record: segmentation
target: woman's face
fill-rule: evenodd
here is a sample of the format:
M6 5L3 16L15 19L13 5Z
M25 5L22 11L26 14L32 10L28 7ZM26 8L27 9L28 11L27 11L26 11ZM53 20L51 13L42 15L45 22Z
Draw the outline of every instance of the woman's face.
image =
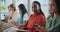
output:
M14 11L14 8L10 7L7 9L10 11Z
M37 3L33 3L32 6L32 10L36 15L36 13L40 13L39 9L40 9L38 4Z
M19 12L21 15L22 11L19 7Z
M52 11L53 12L57 12L57 8L55 3L54 0L49 0L50 12Z

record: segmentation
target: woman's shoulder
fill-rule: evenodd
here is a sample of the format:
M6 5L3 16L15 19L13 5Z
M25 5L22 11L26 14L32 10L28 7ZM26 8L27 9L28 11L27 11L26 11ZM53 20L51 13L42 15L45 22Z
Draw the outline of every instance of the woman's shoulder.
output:
M59 15L56 19L56 21L59 21L60 23L60 17Z
M14 10L14 13L18 13L17 9L15 12Z
M24 17L28 16L27 17L29 16L28 13L26 13L25 12Z
M36 14L31 14L30 17L34 17L35 15Z
M40 14L40 17L45 18L45 15Z
M24 18L22 19L27 21L29 18L28 13L25 13L23 17Z
M23 14L26 15L28 15L28 13Z
M49 15L47 18L47 20L53 17L51 16L53 15Z
M19 16L19 12L17 10L15 11L14 11L13 15Z

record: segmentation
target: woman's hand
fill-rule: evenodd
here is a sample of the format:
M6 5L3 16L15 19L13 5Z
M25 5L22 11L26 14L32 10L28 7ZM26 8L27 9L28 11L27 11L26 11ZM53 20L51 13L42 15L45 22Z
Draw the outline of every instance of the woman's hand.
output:
M5 16L5 22L8 23L8 16Z
M18 29L21 29L21 26L19 24L12 22L11 22L15 27L16 25Z
M10 22L15 26L20 26L20 25L14 22Z
M36 29L40 32L48 32L46 28L42 27L39 25L34 28Z
M40 25L33 25L36 30L40 32L42 32L40 29Z

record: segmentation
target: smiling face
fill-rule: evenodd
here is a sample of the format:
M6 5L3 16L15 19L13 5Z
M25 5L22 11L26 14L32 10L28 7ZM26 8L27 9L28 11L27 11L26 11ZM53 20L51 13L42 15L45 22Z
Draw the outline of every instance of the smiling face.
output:
M52 12L56 13L57 11L56 2L55 4L54 0L49 0L50 12Z
M40 10L38 9L40 9L38 4L37 3L33 3L32 6L32 10L35 14L40 13Z

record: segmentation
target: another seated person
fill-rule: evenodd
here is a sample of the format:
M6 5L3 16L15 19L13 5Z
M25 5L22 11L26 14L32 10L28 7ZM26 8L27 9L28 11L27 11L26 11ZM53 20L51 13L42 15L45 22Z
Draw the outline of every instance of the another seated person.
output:
M21 26L26 26L28 19L29 19L27 10L26 9L24 5L25 4L21 4L18 6L19 10L20 17L18 19L18 24L15 25L18 26L20 27Z
M34 27L37 25L41 25L39 26L44 27L45 25L45 16L42 11L41 8L41 6L39 2L38 1L34 1L32 5L32 10L34 13L35 14L31 14L31 15L28 22L27 27L28 32L38 32Z
M16 9L14 5L15 4L10 4L10 6L8 6L8 8L9 12L6 14L5 19L6 22L11 23L11 22L18 23L18 20L17 22L19 15L18 11L16 11Z

